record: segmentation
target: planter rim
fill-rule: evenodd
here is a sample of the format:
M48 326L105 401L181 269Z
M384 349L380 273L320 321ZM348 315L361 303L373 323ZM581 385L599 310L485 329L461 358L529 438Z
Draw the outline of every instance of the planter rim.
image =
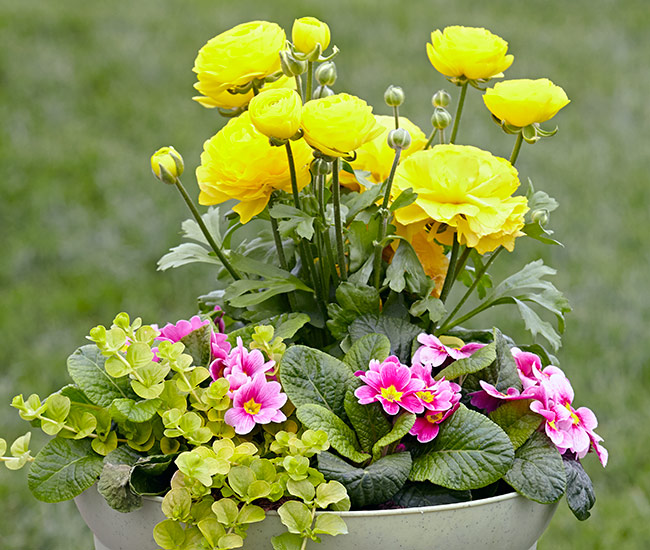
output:
M377 510L342 511L337 513L343 518L358 517L402 515L417 514L423 514L428 512L452 510L476 507L519 498L525 498L515 492L482 499L463 502L430 506ZM159 496L148 497L144 495L143 499L162 503L163 498ZM277 515L277 510L270 510L265 513L271 515Z

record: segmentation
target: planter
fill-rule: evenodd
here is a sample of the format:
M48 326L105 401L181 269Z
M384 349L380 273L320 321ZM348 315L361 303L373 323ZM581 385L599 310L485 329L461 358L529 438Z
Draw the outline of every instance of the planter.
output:
M465 503L395 510L341 512L348 526L349 534L336 537L324 536L321 545L312 544L314 550L362 550L370 548L392 550L465 550L469 548L476 550L535 550L537 541L549 523L558 504L542 505L526 499L515 493ZM160 508L161 498L146 498L143 507L131 513L123 514L111 509L94 486L74 499L84 520L93 532L96 550L153 550L157 548L152 536L153 526L164 518ZM276 513L269 512L266 521L250 526L244 548L252 550L272 549L270 538L285 531Z

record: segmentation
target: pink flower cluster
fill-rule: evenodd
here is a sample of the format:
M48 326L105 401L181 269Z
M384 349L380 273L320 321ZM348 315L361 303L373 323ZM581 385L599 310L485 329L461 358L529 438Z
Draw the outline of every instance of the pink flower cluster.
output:
M287 401L287 395L282 393L280 384L271 379L275 361L266 361L261 351L257 350L248 351L243 344L241 338L237 338L237 346L232 350L225 334L211 330L211 358L209 370L214 381L222 377L229 381L232 407L226 411L224 419L226 423L234 427L236 433L243 435L248 433L258 424L283 421L287 418L280 409ZM161 329L157 341L177 342L192 332L206 325L211 324L210 320L203 320L197 315L188 320L178 321L175 325L170 323ZM221 329L221 324L216 325Z
M554 366L542 367L540 358L535 354L512 348L522 386L522 391L511 387L503 393L484 381L479 382L483 390L471 394L471 404L490 412L496 409L504 401L526 399L532 399L530 409L544 418L544 428L547 435L562 454L568 451L573 452L578 458L582 458L591 450L595 451L602 465L607 465L608 452L600 443L603 439L593 431L597 426L597 419L590 409L583 407L577 409L573 407L574 392L570 382L562 370Z
M460 386L443 378L436 381L432 375L432 368L443 363L450 354L435 336L423 334L417 339L424 345L416 351L411 368L402 364L396 356L391 356L383 361L371 360L368 371L358 371L354 374L365 383L354 392L360 404L380 403L387 414L396 415L402 410L419 415L409 433L417 437L419 442L425 443L434 439L439 431L439 424L451 415L458 408L460 399ZM470 355L476 348L466 352Z

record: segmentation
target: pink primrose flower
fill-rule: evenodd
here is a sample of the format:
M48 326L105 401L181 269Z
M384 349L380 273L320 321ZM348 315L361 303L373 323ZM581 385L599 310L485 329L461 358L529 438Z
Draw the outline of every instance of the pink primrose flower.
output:
M234 392L232 408L227 410L224 417L225 422L234 428L236 433L242 435L250 433L256 424L267 424L271 422L283 422L287 416L279 409L287 402L287 395L281 392L281 387L278 382L268 381L263 373L259 373L255 377L244 384Z
M423 416L417 418L413 426L409 432L409 434L416 436L418 441L421 443L427 443L434 439L439 434L439 425L459 408L458 402L446 411L435 411L427 410Z
M273 368L276 364L273 360L266 362L264 356L261 351L256 349L249 351L244 347L241 338L237 338L237 347L235 347L224 361L223 376L229 381L231 392L235 391L258 374L265 373Z
M160 330L160 335L155 339L161 341L169 341L173 343L180 341L183 337L205 325L210 324L210 320L202 320L200 316L196 315L189 320L180 320L175 324L168 323L167 325Z
M366 384L353 392L361 404L368 404L374 402L380 402L387 414L396 415L401 408L416 414L424 411L424 407L415 393L425 388L425 384L421 379L413 377L410 368L400 363L399 358L391 356L384 361L370 360L369 371L358 371L354 374Z
M231 347L227 340L227 335L222 333L217 333L213 331L211 335L211 352L212 360L209 368L213 381L223 376L223 370L225 366L225 362L229 355L231 350Z
M485 346L485 344L473 343L468 344L458 349L446 346L435 336L429 334L423 333L418 336L417 340L422 344L416 351L413 357L413 363L419 363L429 367L437 367L443 364L448 357L456 360L469 357L477 350Z

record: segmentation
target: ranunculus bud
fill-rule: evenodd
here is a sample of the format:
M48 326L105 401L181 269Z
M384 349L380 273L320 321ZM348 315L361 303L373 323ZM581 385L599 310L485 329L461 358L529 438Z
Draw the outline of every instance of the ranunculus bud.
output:
M330 30L327 24L313 17L304 17L295 20L292 29L292 40L295 47L300 53L308 54L312 52L318 47L320 47L319 53L323 51L329 46L330 40Z
M334 91L326 85L320 85L315 88L312 95L312 99L318 99L334 95Z
M543 228L547 224L549 219L549 215L548 210L544 209L537 209L532 212L531 217L533 222L538 222Z
M398 150L396 149L404 150L409 148L411 144L411 137L409 133L406 129L402 128L399 128L392 130L388 133L387 142L389 147L393 149Z
M156 178L168 184L175 184L178 178L183 173L184 167L184 163L180 154L171 146L161 148L154 153L151 158L151 165L152 171Z
M405 96L404 92L402 88L398 86L390 85L386 90L384 94L384 99L386 104L391 107L397 107L401 105L405 100Z
M331 173L332 167L331 163L321 158L315 158L310 165L310 169L311 173L315 176L325 176Z
M442 107L442 108L446 107L450 104L451 98L450 94L445 90L441 89L434 94L432 98L432 103L434 107Z
M446 109L438 107L434 111L432 117L431 122L434 128L441 130L446 128L450 125L452 121L452 117Z
M289 139L297 133L300 127L302 108L302 103L299 95L293 90L285 88L263 90L250 101L249 108L250 119L257 130L269 138Z
M307 70L307 61L295 59L291 53L286 51L280 51L280 61L282 72L289 78L301 75Z
M337 76L337 72L335 63L331 61L323 63L317 68L315 72L315 76L318 82L323 86L332 86L336 82Z

